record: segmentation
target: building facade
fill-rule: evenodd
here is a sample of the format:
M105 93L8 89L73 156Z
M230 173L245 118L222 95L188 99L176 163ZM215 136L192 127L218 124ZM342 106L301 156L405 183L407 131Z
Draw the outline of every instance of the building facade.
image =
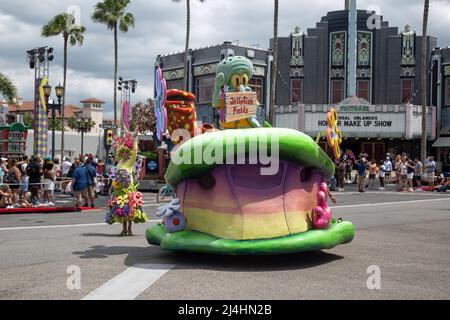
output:
M103 122L103 105L105 102L95 98L90 98L82 101L80 106L69 104L65 104L65 117L64 126L66 131L70 131L72 130L69 126L69 119L73 117L77 118L82 116L93 120L96 124L92 130L92 132L98 133L101 131L99 127ZM21 116L22 119L31 119L31 124L34 119L34 101L24 101L22 106L10 105L8 107L8 123L12 123L16 120L17 116ZM55 117L61 122L61 114L57 112Z
M289 36L279 38L279 44L277 88L276 93L276 126L293 128L304 132L314 138L320 133L326 132L326 113L333 107L337 107L341 119L340 124L344 137L342 148L351 150L356 154L363 152L368 153L370 158L382 160L388 152L396 154L405 152L414 156L420 156L421 125L422 117L421 96L421 55L423 38L407 25L403 28L393 27L380 16L375 13L357 9L355 0L346 1L344 10L329 12L313 27L304 32L297 26ZM439 119L441 112L433 102L431 93L427 98L427 108L428 152L432 152L431 144L439 135ZM431 59L438 40L432 36L426 36L427 70L431 70ZM427 92L432 92L436 86L429 80ZM327 143L321 142L325 149Z
M435 48L432 54L432 63L431 84L432 90L430 93L431 104L437 108L437 118L438 138L432 146L436 149L437 159L438 161L443 163L444 168L450 169L450 47L444 48Z

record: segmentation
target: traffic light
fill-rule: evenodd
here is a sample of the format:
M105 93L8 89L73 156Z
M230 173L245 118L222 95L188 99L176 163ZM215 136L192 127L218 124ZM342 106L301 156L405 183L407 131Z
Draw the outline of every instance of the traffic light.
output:
M108 146L112 146L113 144L113 130L106 130L106 145Z

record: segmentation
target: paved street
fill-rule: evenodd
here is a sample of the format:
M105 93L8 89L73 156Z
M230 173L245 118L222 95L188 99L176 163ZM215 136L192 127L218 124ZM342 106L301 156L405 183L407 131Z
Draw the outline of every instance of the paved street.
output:
M345 193L337 193L338 203L333 210L334 216L355 222L357 235L351 244L320 252L272 257L225 257L171 253L148 245L144 236L147 225L135 226L135 237L119 238L121 227L103 224L104 210L80 213L0 215L0 299L101 299L105 298L152 299L414 299L450 299L450 194L378 192L357 193L350 190ZM381 289L369 290L367 284L369 266L379 266L381 274ZM78 267L81 272L81 289L68 289L68 279ZM146 208L155 224L155 194L146 194Z

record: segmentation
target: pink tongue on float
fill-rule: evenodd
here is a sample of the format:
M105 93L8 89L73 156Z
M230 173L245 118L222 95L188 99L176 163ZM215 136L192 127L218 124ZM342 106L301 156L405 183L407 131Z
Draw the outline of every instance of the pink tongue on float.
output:
M317 194L317 206L315 210L314 227L317 229L325 229L329 227L331 220L331 210L328 206L327 199L328 191L328 187L326 183L321 183L320 190Z

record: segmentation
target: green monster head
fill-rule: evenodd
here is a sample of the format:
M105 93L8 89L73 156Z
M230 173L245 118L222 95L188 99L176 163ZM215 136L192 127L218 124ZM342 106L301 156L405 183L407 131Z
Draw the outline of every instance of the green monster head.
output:
M245 57L239 56L235 56L224 59L217 65L216 73L215 87L212 105L217 109L220 105L220 96L222 88L226 86L228 91L244 92L248 92L252 90L248 86L249 81L253 77L254 71L253 65L251 61Z

